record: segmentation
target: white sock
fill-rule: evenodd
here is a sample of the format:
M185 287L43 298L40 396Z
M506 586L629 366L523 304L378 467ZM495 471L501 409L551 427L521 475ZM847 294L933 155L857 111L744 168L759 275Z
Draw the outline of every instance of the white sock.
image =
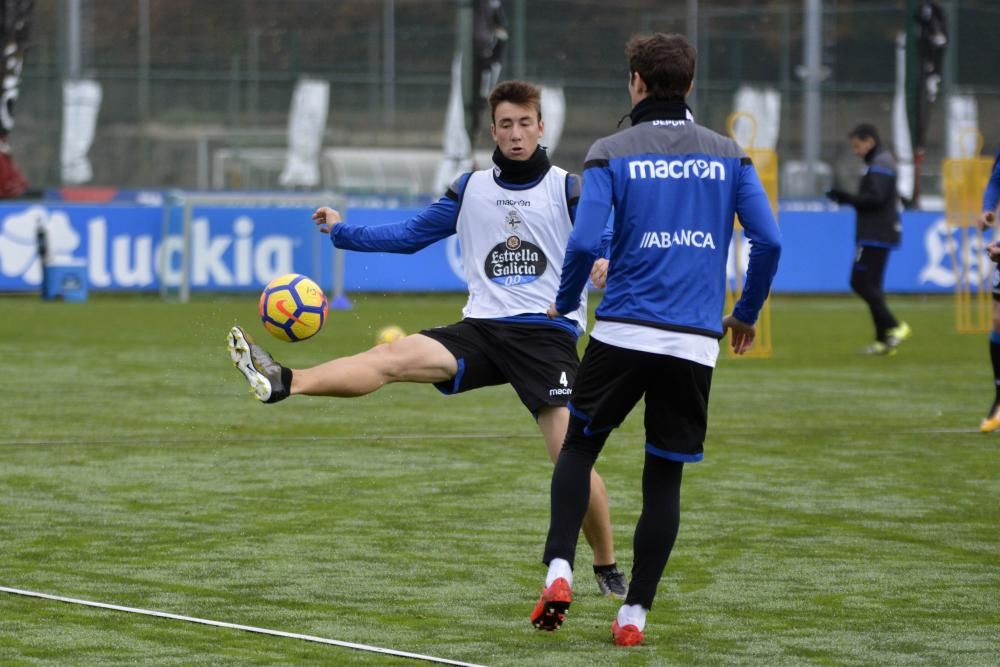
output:
M640 605L636 604L633 605L622 605L619 610L617 616L618 625L621 627L628 625L633 625L643 632L648 611Z
M573 578L573 573L568 561L560 558L553 558L550 562L545 584L546 588L550 586L557 578L564 578L572 588Z

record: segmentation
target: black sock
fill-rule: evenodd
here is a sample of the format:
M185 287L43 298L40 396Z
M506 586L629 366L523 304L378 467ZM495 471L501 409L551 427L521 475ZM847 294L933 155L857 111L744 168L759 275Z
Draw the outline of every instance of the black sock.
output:
M281 386L277 387L272 385L271 394L266 403L272 403L277 402L286 398L290 395L290 391L292 380L292 369L282 366L280 374Z
M613 563L605 565L593 565L593 569L596 574L610 573L617 570L617 563L613 561Z
M995 410L996 406L1000 404L1000 334L993 333L990 337L990 354L994 375L996 391L994 404L991 409L991 413Z

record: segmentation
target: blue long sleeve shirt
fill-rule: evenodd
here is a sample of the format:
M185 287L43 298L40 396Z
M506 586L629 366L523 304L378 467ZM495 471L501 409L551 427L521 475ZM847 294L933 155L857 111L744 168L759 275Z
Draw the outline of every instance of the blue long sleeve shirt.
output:
M1000 152L999 150L993 166L992 172L983 195L983 202L982 211L995 211L1000 203Z
M595 143L588 155L576 223L570 237L555 309L566 313L575 308L593 262L599 253L606 220L613 207L614 215L607 288L596 318L719 337L723 334L721 323L726 287L726 265L734 215L738 215L751 245L749 267L741 297L732 314L747 324L754 324L769 292L780 254L780 235L766 194L751 162L733 142L688 121L645 122Z

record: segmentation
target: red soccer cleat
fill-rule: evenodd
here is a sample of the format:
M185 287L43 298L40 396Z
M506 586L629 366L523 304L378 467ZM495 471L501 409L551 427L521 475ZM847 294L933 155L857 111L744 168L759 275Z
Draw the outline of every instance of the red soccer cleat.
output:
M619 626L618 621L614 620L611 627L614 644L618 646L633 646L641 644L644 639L644 633L636 625L630 624L623 626Z
M530 617L531 622L538 630L554 631L560 627L564 620L572 599L571 587L566 579L560 577L544 590Z

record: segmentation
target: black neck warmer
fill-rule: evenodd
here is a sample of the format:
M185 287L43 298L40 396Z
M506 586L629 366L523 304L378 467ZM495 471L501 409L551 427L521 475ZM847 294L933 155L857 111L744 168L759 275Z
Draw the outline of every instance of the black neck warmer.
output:
M492 158L495 165L494 174L495 178L506 183L522 185L540 180L547 172L552 165L545 150L540 144L528 160L513 160L504 156L498 146L495 150Z
M683 98L676 97L672 98L658 98L646 97L637 104L629 114L633 126L643 122L647 122L655 120L687 120L690 110Z

